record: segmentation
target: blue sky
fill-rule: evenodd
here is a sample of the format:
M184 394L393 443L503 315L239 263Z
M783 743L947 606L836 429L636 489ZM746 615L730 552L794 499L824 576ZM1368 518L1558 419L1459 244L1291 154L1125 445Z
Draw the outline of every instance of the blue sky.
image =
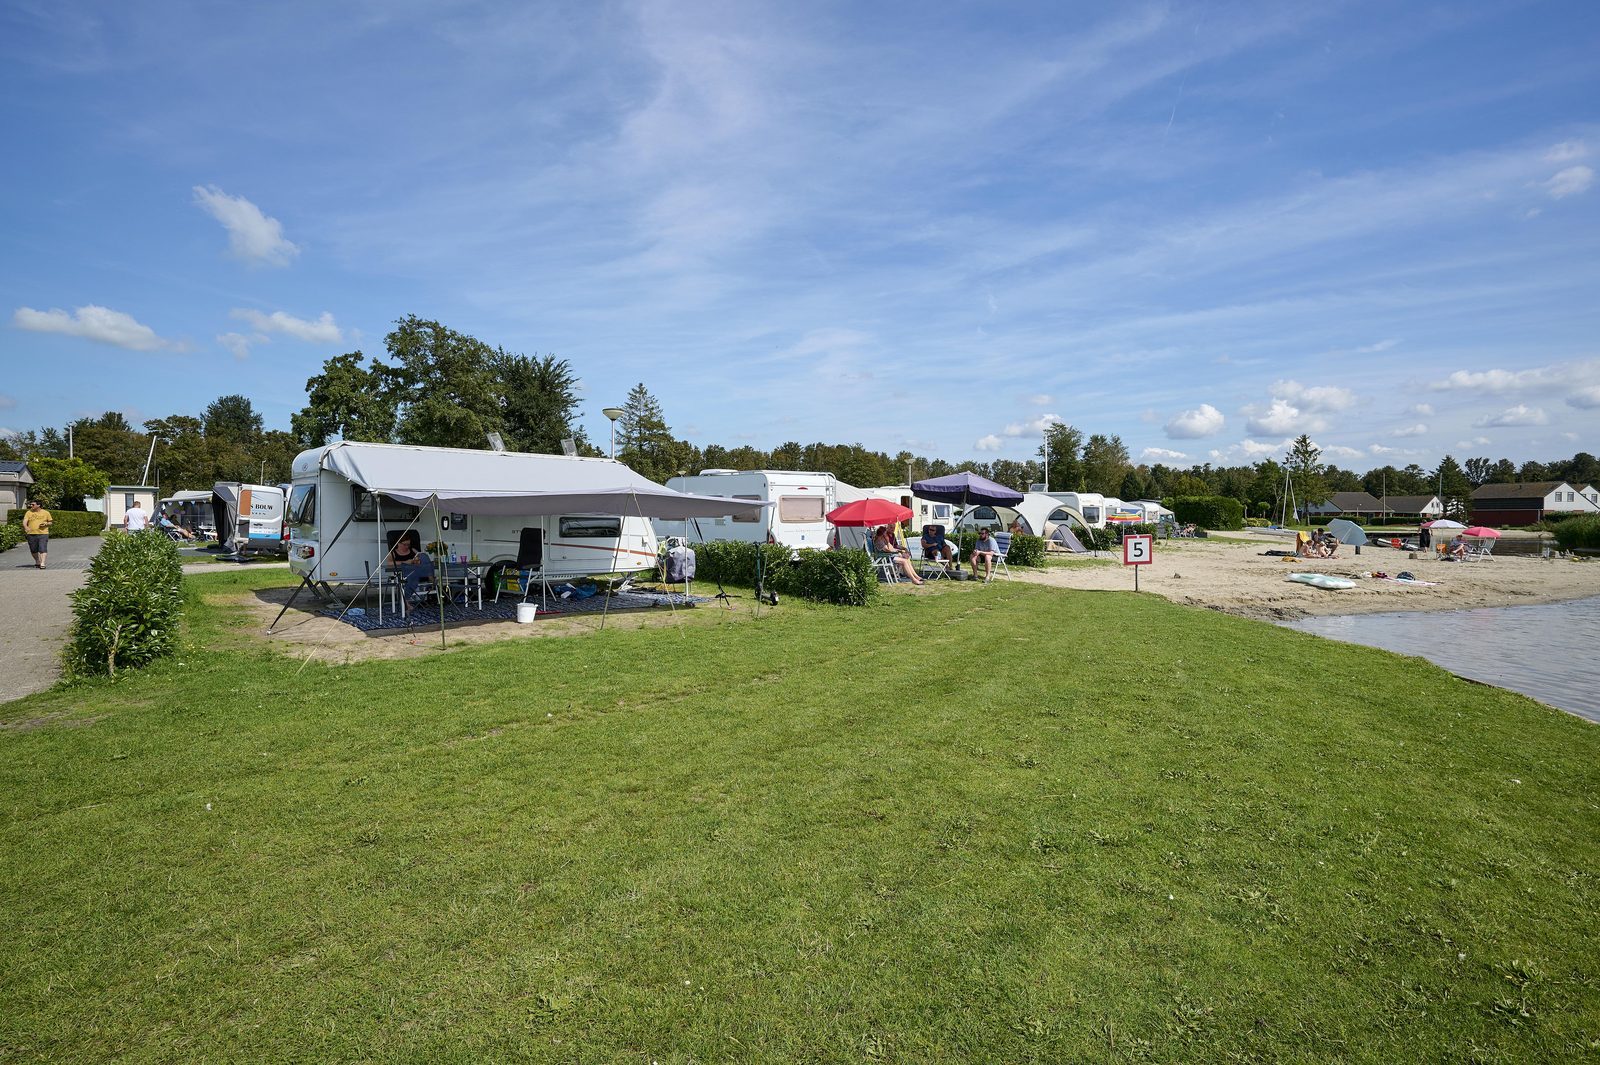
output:
M1048 418L1122 436L1136 459L1173 463L1252 461L1306 431L1343 467L1435 462L1441 453L1548 459L1600 448L1600 5L1592 3L1033 4L497 3L54 4L9 0L0 9L0 108L10 148L0 159L0 427L16 431L118 408L135 420L197 410L221 393L244 392L281 429L326 357L358 348L377 354L392 320L414 312L511 350L569 358L585 383L585 425L604 440L602 409L645 381L678 434L700 443L855 442L952 458L1029 457Z

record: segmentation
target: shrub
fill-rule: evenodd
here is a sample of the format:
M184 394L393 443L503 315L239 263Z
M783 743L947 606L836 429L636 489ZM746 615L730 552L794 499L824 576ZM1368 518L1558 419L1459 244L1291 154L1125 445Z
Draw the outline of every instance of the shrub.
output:
M85 586L72 594L74 615L63 656L66 672L72 676L115 675L118 669L138 668L174 651L181 617L181 566L176 544L155 531L134 534L112 533L89 565Z
M764 573L764 586L769 590L810 600L843 605L865 605L878 591L876 572L867 554L861 551L839 551L795 550L785 546L728 541L713 541L695 545L697 579L717 581L752 587L756 584L757 559L761 560Z
M1235 530L1243 527L1243 506L1238 500L1224 496L1192 496L1176 498L1172 508L1179 523L1185 524L1192 523L1201 528Z
M1244 522L1245 528L1265 528L1271 525L1271 519L1255 517L1247 517Z
M0 525L0 553L15 546L23 540L24 534L20 523Z
M49 531L51 537L58 539L98 535L106 526L105 514L95 512L52 510L52 525ZM13 509L8 511L7 524L14 522L20 526L21 518L26 511L22 509Z
M1010 548L1007 554L1007 564L1011 566L1020 566L1034 568L1044 568L1046 553L1046 542L1043 538L1025 534L1013 534ZM976 545L977 539L976 532L968 530L960 533L957 538L959 545L958 557L963 561L969 558Z
M1572 550L1577 548L1600 549L1600 516L1588 515L1565 519L1554 525L1553 532L1556 540L1564 550Z

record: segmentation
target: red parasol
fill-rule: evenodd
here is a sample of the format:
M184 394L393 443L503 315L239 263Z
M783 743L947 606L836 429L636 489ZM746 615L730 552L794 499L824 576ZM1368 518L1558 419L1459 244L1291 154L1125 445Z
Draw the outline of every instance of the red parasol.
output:
M910 520L913 516L911 509L884 499L869 497L840 506L826 515L826 520L834 525L844 527L868 527L892 524Z
M1498 539L1501 535L1499 531L1491 528L1480 526L1475 526L1464 529L1459 535L1464 537Z

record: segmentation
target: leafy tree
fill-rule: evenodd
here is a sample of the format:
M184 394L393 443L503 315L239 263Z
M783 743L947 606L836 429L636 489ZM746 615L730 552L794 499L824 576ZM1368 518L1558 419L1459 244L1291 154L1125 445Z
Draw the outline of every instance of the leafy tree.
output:
M1503 458L1495 462L1490 472L1489 483L1502 484L1515 483L1517 479L1517 467L1508 459Z
M1325 467L1321 461L1321 450L1305 434L1301 434L1293 443L1285 459L1296 498L1296 505L1300 508L1325 500L1329 494L1324 478Z
M393 363L375 366L397 410L397 437L400 442L420 445L483 449L487 446L487 432L502 430L501 394L496 369L504 354L475 338L449 329L440 324L411 315L396 322L396 327L384 341Z
M255 411L249 398L238 394L222 396L207 406L202 416L204 435L209 439L233 444L248 448L257 442L263 432L263 417Z
M1137 468L1129 470L1124 477L1117 493L1119 497L1127 501L1149 498L1150 490L1148 474Z
M82 510L86 499L103 497L111 481L110 477L81 458L70 459L35 456L28 460L29 469L35 480L29 491L30 498L37 499L47 507Z
M1054 492L1075 492L1084 490L1084 470L1081 458L1084 436L1081 430L1063 423L1053 423L1046 429L1045 438L1048 443L1038 449L1039 458L1048 461L1048 468L1043 479ZM936 477L942 474L929 474Z
M1114 496L1119 489L1123 478L1131 467L1128 450L1117 435L1092 434L1087 440L1082 451L1083 482L1090 491Z
M1553 475L1569 482L1575 486L1587 484L1592 485L1600 480L1600 462L1592 453L1579 452L1568 461L1551 464Z
M393 440L396 419L395 398L385 387L385 378L375 359L371 369L362 365L365 357L361 351L328 358L321 373L309 379L306 385L308 405L291 418L291 430L301 448L319 447L336 438L364 442L389 442Z
M1489 482L1493 466L1493 461L1486 457L1476 457L1467 459L1464 465L1465 476L1474 488Z
M496 369L503 396L503 431L507 446L513 451L560 454L564 438L573 438L582 451L589 445L583 430L575 424L579 405L577 393L578 376L567 361L553 356L531 357L498 351Z
M1516 483L1538 482L1550 479L1549 470L1544 464L1530 460L1523 463L1518 470Z
M1354 472L1338 468L1330 465L1325 472L1325 479L1330 492L1352 492L1362 490L1362 480Z
M150 443L149 436L134 431L121 413L112 411L97 418L83 418L71 423L73 455L108 474L113 483L134 484L142 475ZM63 447L56 453L60 457L66 457L67 449Z
M1444 456L1434 474L1436 488L1444 504L1446 515L1458 519L1469 512L1472 489L1472 485L1466 473L1458 462L1449 454Z

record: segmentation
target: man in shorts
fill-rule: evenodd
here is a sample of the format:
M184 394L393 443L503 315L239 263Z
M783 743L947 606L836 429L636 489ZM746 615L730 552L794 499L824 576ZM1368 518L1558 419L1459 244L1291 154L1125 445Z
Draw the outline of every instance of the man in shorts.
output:
M42 507L38 500L29 500L22 522L28 545L36 567L41 570L46 568L48 539L48 531L53 522L52 514Z
M985 583L992 580L994 561L998 551L997 545L990 535L989 527L980 527L978 539L971 557L972 575L975 579L977 575L980 559L986 564Z
M140 532L146 529L149 523L149 516L143 511L139 500L134 498L125 514L124 521L124 530L130 534Z

